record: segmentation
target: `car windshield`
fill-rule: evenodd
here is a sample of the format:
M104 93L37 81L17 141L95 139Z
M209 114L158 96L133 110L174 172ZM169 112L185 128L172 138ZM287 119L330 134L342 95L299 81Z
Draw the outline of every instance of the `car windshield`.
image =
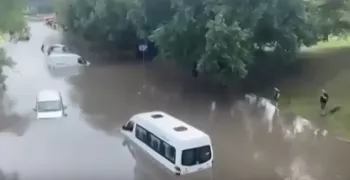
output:
M37 107L37 111L40 112L46 112L57 111L61 111L62 109L62 105L60 101L44 101L42 102L38 102Z
M211 149L209 145L205 146L204 146L196 148L184 150L182 152L182 165L189 166L191 166L204 163L210 160L212 156L211 151Z

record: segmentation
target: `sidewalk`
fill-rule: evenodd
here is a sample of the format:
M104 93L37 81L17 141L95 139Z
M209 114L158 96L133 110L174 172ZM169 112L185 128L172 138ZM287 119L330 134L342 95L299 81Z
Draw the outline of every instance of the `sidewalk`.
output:
M339 137L335 137L336 139L342 142L346 143L350 143L350 140L345 138Z

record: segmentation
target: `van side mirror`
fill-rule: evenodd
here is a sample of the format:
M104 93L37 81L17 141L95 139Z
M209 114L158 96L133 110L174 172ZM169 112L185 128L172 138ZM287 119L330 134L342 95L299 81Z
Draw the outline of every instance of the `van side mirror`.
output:
M87 63L84 59L80 58L78 59L78 63L82 65L86 65Z
M127 128L124 124L122 127L122 130L127 130Z
M35 112L36 112L36 108L31 109Z

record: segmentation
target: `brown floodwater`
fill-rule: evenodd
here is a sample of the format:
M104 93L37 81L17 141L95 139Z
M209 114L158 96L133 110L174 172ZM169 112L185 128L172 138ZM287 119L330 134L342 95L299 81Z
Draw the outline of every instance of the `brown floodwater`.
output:
M166 68L162 69L149 63L145 65L140 62L116 61L112 62L108 59L92 52L83 53L84 58L92 61L92 65L84 69L76 76L61 78L53 77L46 68L40 47L42 43L58 43L62 39L61 34L45 26L43 22L30 23L32 37L29 42L8 43L4 44L8 54L17 64L11 69L5 68L7 90L3 92L0 113L0 179L38 180L43 179L60 180L75 179L79 180L106 179L139 180L156 180L171 179L175 177L154 167L147 157L134 157L127 147L123 146L124 137L119 133L120 127L134 114L147 111L162 110L195 126L211 135L213 143L215 160L212 172L202 179L269 180L279 180L289 178L295 180L329 180L333 179L346 180L350 179L350 168L349 145L333 140L330 136L325 138L317 138L311 133L306 133L305 137L286 137L281 124L288 129L292 125L283 122L275 123L273 132L269 133L268 126L261 117L244 107L238 106L244 110L239 111L234 98L223 93L215 93L216 89L183 77ZM64 103L68 106L66 119L36 120L33 111L37 92L47 88L59 90L63 94ZM190 176L183 179L194 179Z

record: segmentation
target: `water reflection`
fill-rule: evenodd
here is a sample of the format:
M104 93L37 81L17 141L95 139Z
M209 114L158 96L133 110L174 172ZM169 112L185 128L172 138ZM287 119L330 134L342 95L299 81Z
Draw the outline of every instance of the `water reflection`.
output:
M2 170L0 170L0 180L19 180L19 177L17 172L7 173L6 173Z

